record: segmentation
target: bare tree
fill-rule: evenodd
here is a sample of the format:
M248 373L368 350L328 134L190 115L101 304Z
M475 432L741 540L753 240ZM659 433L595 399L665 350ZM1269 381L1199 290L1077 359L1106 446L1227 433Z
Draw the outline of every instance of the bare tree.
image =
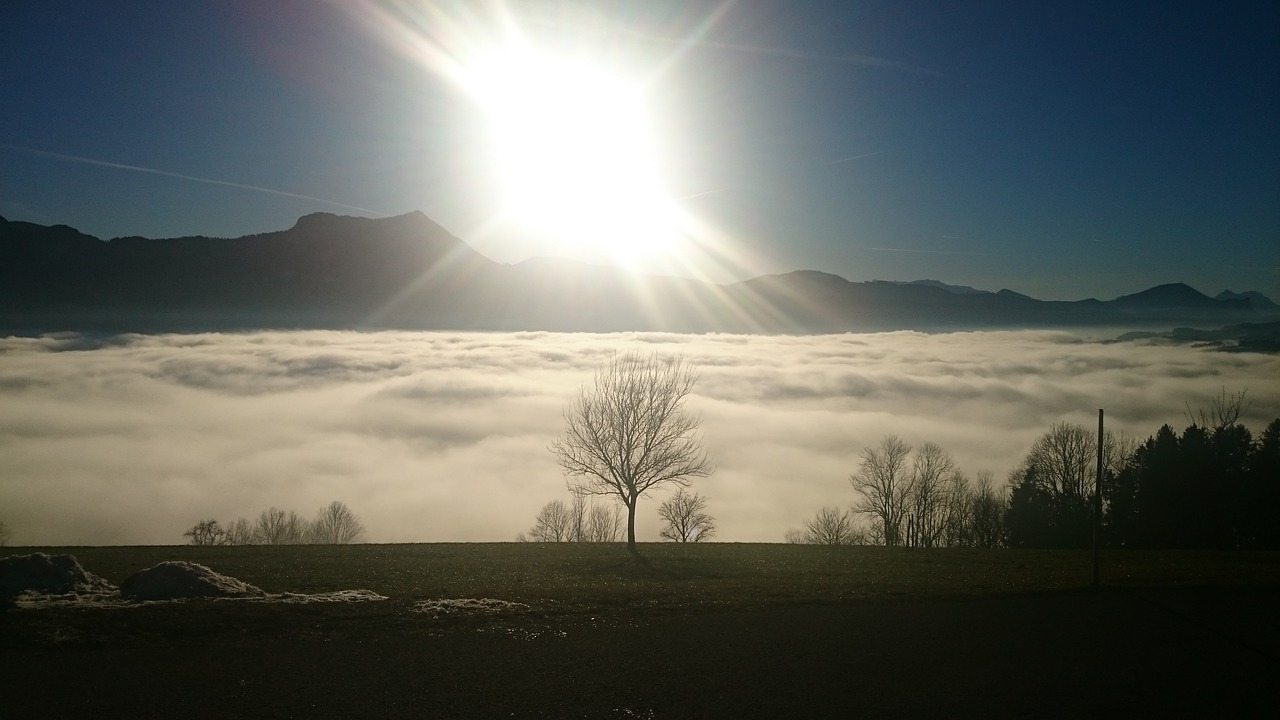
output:
M589 503L582 497L575 497L570 504L560 500L553 500L544 505L536 517L534 527L517 535L516 540L522 542L615 542L621 539L622 521L619 508Z
M587 540L588 528L588 508L589 504L584 496L574 495L569 506L568 527L566 540L572 542L582 542Z
M6 546L13 536L13 532L6 523L0 520L0 547Z
M714 517L705 512L707 503L706 498L696 494L688 494L684 488L680 488L675 495L669 498L660 505L658 513L667 523L660 533L662 538L678 542L699 542L710 538L715 534L716 528Z
M798 528L789 528L784 535L784 542L791 544L808 544L805 531Z
M321 509L316 518L308 527L308 538L311 542L321 544L347 544L359 542L365 537L365 529L356 516L344 503L335 500Z
M993 476L989 471L978 472L976 488L967 497L968 513L968 544L974 547L988 549L999 547L1005 542L1005 516L1007 504L1002 491L996 488Z
M1245 402L1247 388L1228 396L1224 386L1218 397L1214 398L1209 409L1202 408L1193 413L1188 402L1185 414L1189 423L1214 432L1220 432L1236 424L1241 416L1246 412L1251 404Z
M949 481L957 472L955 463L951 456L939 446L931 442L926 442L913 454L908 503L910 510L914 537L912 544L924 547L931 547L941 543L949 512L953 509L949 501Z
M554 500L545 504L535 518L535 525L528 533L528 540L535 542L560 542L569 541L572 521L572 511L562 500Z
M200 546L210 546L227 544L227 537L226 532L214 518L198 522L182 535L189 538L189 544Z
M901 531L911 492L911 478L907 461L912 448L894 434L883 437L878 447L863 449L861 463L857 472L850 476L849 480L853 487L861 496L854 508L859 512L872 516L880 530L885 546L896 546L902 543Z
M239 518L226 526L225 539L225 544L239 546L257 544L260 542L256 535L254 526L245 518Z
M942 500L939 510L939 529L934 538L935 545L941 547L966 547L970 545L971 520L969 510L969 498L972 492L968 478L965 473L957 469L951 473L944 484Z
M667 483L687 487L692 478L708 476L713 470L697 435L699 418L686 412L683 406L698 377L680 356L667 360L651 355L630 352L616 356L596 370L592 387L584 387L577 398L565 412L566 432L549 446L570 481L570 490L577 496L597 495L617 497L627 508L627 548L635 554L635 512L639 498Z
M584 540L588 542L616 542L621 539L623 530L621 512L615 503L610 503L610 506L598 505L593 505L588 515Z
M278 545L299 544L304 541L306 532L306 522L293 511L287 512L273 506L260 514L255 527L255 534L261 543L271 545Z
M825 506L818 511L812 519L806 522L804 533L805 544L832 545L845 545L860 544L863 539L855 527L853 520L852 513L833 506Z
M1065 423L1058 423L1051 426L1049 431L1036 441L1024 462L1026 466L1035 468L1036 476L1051 496L1069 509L1076 510L1090 506L1091 493L1095 478L1096 450L1096 438L1093 432L1083 426Z

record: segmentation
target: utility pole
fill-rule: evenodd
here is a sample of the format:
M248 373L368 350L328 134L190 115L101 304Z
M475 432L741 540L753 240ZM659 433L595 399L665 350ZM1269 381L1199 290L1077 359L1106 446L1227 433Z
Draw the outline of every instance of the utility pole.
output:
M1097 453L1096 476L1094 494L1093 552L1093 586L1098 586L1100 581L1100 573L1099 569L1100 557L1102 510L1102 488L1104 461L1104 432L1103 409L1098 409Z

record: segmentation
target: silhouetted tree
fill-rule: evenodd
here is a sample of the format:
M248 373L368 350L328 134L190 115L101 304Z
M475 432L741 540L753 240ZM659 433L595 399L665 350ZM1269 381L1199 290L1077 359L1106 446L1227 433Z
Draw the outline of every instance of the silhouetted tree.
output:
M986 549L997 548L1004 544L1006 533L1006 502L995 486L992 473L983 471L977 475L977 484L966 497L967 513L967 542L969 546Z
M308 526L307 538L310 542L322 544L347 544L359 542L365 537L365 529L356 516L344 503L335 500L320 510L314 521Z
M829 545L847 545L860 544L863 540L862 534L856 529L851 512L832 506L824 506L805 525L802 538L804 544Z
M527 539L534 542L564 542L572 540L572 513L570 507L560 500L553 500L544 505L535 518L535 526L528 532Z
M214 518L197 522L192 528L183 533L184 537L190 538L189 545L210 546L226 544L226 532Z
M907 501L914 535L913 544L923 547L932 547L941 543L952 513L957 509L953 501L954 485L952 481L958 472L951 456L939 446L931 442L927 442L913 453Z
M873 517L876 530L885 546L896 546L902 543L902 529L911 493L911 482L908 458L912 448L894 434L883 437L878 447L863 449L860 467L848 480L860 496L855 505L856 511Z
M1074 537L1063 527L1060 507L1053 496L1039 479L1037 465L1024 465L1010 473L1009 482L1011 487L1006 522L1009 545L1016 548L1069 547L1081 547L1082 540L1077 530Z
M572 542L580 542L584 540L587 532L587 499L582 496L573 496L568 508L569 512L568 529L566 540Z
M517 542L615 542L620 539L622 530L621 515L618 508L586 503L585 498L577 497L569 505L560 500L553 500L544 505L535 518L535 525L528 532L517 535Z
M293 511L287 512L273 506L260 514L255 527L255 535L261 544L274 545L300 544L304 541L307 528L304 520Z
M596 371L592 387L583 387L578 398L565 412L566 432L550 446L564 472L570 477L570 489L576 496L595 495L617 497L627 509L627 549L635 554L635 511L639 498L668 483L686 487L692 478L709 476L713 469L697 436L698 418L685 412L684 404L698 377L679 357L668 360L633 352L617 355Z
M1080 425L1057 423L1036 441L1021 465L1010 474L1011 489L1007 517L1010 544L1015 547L1067 548L1083 548L1091 545L1094 513L1093 494L1097 478L1097 440L1094 432ZM1104 437L1104 489L1115 485L1114 476L1130 459L1134 442L1125 435L1108 432Z
M1186 505L1190 490L1185 471L1181 466L1182 442L1171 426L1165 425L1138 449L1133 462L1117 479L1108 525L1111 529L1108 539L1120 546L1140 547L1175 546L1180 544L1181 524L1194 521L1194 508Z
M583 542L617 542L622 538L623 529L622 518L620 508L614 503L609 503L609 506L601 505L592 505L587 515L586 530Z
M254 527L246 518L239 518L226 526L226 545L245 545L260 544L255 532Z
M707 499L695 493L690 495L682 487L676 494L662 503L657 512L667 522L660 534L662 538L678 542L698 542L709 539L715 534L716 527L714 518L706 512Z
M1273 510L1280 501L1280 427L1274 421L1255 442L1249 430L1235 422L1236 412L1229 410L1202 416L1228 422L1212 428L1196 424L1187 427L1180 438L1167 424L1138 448L1125 468L1116 476L1107 515L1108 543L1130 547L1226 549L1241 547L1277 547Z
M1276 522L1275 513L1280 506L1280 419L1274 419L1262 432L1249 462L1246 488L1239 502L1241 511L1242 544L1257 548L1280 549L1280 523Z

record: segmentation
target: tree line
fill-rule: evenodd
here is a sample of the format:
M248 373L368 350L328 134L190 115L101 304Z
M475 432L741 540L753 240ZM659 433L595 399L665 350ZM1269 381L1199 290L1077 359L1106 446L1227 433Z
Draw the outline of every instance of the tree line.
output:
M1209 409L1187 414L1189 424L1180 435L1167 423L1142 444L1107 443L1108 457L1102 473L1102 540L1107 547L1208 549L1280 549L1280 532L1272 514L1280 499L1280 418L1271 421L1257 438L1239 420L1247 406L1244 391L1228 395L1224 391ZM1080 483L1078 474L1096 472L1096 460L1085 460L1072 447L1057 464L1032 456L1011 478L1009 541L1012 547L1088 547L1094 512L1082 496L1092 491L1096 478ZM1096 442L1096 436L1086 432L1079 442Z
M365 528L351 509L340 501L333 501L319 510L314 518L308 521L293 511L287 511L273 506L261 512L255 520L240 518L223 527L216 519L201 520L183 534L191 545L209 546L222 545L286 545L309 544L347 544L363 542L366 536Z
M1010 472L1007 484L999 488L987 471L971 482L948 453L932 442L913 448L895 434L884 437L877 446L862 450L859 467L848 479L857 496L847 508L823 507L801 527L786 531L786 542L810 544L874 544L890 546L943 547L1090 548L1096 517L1094 493L1099 480L1097 432L1077 424L1057 423L1034 442L1022 462ZM1224 391L1208 409L1187 413L1189 424L1180 436L1167 424L1143 443L1121 433L1103 433L1101 542L1107 547L1213 549L1280 548L1280 526L1273 522L1272 509L1280 504L1280 419L1273 420L1257 438L1239 420L1246 408L1245 390L1229 395Z
M859 468L847 478L856 495L850 507L824 506L800 528L789 529L784 536L786 542L802 544L844 545L867 544L893 546L994 548L1004 544L1006 506L1002 490L997 487L990 472L980 472L973 482L959 468L953 457L936 443L927 442L915 449L896 435L885 436L877 446L862 450Z

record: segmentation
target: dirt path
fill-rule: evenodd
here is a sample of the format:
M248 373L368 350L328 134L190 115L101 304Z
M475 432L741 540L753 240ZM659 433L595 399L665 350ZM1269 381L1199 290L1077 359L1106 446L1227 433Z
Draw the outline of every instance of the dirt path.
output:
M830 606L569 618L531 625L450 631L436 636L409 635L377 624L327 634L320 619L313 637L268 641L206 637L193 641L4 649L0 695L8 717L127 717L399 718L540 717L544 718L1057 717L1280 717L1280 634L1275 613L1280 595L1275 589L1143 591L1112 590L974 599L879 601Z

